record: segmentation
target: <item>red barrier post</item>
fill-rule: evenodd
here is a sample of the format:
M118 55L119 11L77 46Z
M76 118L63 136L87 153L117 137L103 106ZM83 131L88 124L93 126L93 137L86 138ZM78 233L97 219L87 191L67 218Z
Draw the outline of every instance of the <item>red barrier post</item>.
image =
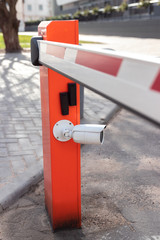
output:
M66 142L61 142L56 140L53 135L53 126L60 120L69 120L75 125L80 124L80 102L79 85L77 85L77 106L69 106L69 115L62 115L60 101L60 93L67 92L68 90L68 83L72 83L71 80L41 65L40 70L41 94L42 122L43 150L44 168L45 205L54 230L58 228L67 228L65 227L78 228L81 226L81 193L80 160L80 144L74 143L72 139ZM39 35L43 37L44 40L74 44L79 44L78 35L78 23L77 19L72 21L63 21L41 22L38 28Z

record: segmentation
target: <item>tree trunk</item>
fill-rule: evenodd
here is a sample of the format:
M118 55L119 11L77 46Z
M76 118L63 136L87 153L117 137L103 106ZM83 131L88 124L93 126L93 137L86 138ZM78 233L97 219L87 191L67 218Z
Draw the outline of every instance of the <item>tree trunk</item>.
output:
M2 27L2 31L6 48L5 50L7 53L16 52L21 52L22 49L19 43L18 34L19 21L16 18L16 16L13 16L12 18L7 21L4 22Z

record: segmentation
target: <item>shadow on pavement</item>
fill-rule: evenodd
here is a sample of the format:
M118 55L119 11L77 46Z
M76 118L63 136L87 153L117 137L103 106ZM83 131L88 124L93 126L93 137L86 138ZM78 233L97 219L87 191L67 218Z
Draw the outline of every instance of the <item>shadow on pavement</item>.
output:
M11 207L1 215L0 222L0 231L2 235L2 239L9 240L25 239L82 240L111 240L136 240L150 240L154 239L158 240L160 236L159 221L160 223L160 184L160 159L158 154L160 139L159 129L151 125L147 122L123 110L106 129L104 146L82 146L82 167L81 169L82 181L81 185L82 189L82 228L77 230L60 230L53 233L44 207L44 195L43 182L32 188L30 192L20 199Z

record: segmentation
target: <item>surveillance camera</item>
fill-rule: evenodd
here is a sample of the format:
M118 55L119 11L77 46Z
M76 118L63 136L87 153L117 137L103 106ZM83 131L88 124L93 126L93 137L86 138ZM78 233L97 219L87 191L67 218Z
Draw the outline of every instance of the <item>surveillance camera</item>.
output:
M104 130L106 127L106 125L90 124L83 124L74 126L70 121L66 120L60 120L54 125L53 132L54 137L55 137L58 141L65 142L73 138L73 141L77 143L86 144L103 144L104 138Z
M104 133L103 135L104 130L106 127L105 125L89 124L81 124L83 125L78 125L74 126L74 127L72 131L72 137L74 142L84 144L103 144L104 138Z

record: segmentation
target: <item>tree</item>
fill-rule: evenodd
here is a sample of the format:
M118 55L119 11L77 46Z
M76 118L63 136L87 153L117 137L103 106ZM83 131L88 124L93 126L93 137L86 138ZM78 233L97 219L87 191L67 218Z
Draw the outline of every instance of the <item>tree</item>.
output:
M17 0L0 0L0 28L2 31L6 48L6 52L20 52L22 49L19 43L18 35L19 21L17 18L17 14L16 7Z

